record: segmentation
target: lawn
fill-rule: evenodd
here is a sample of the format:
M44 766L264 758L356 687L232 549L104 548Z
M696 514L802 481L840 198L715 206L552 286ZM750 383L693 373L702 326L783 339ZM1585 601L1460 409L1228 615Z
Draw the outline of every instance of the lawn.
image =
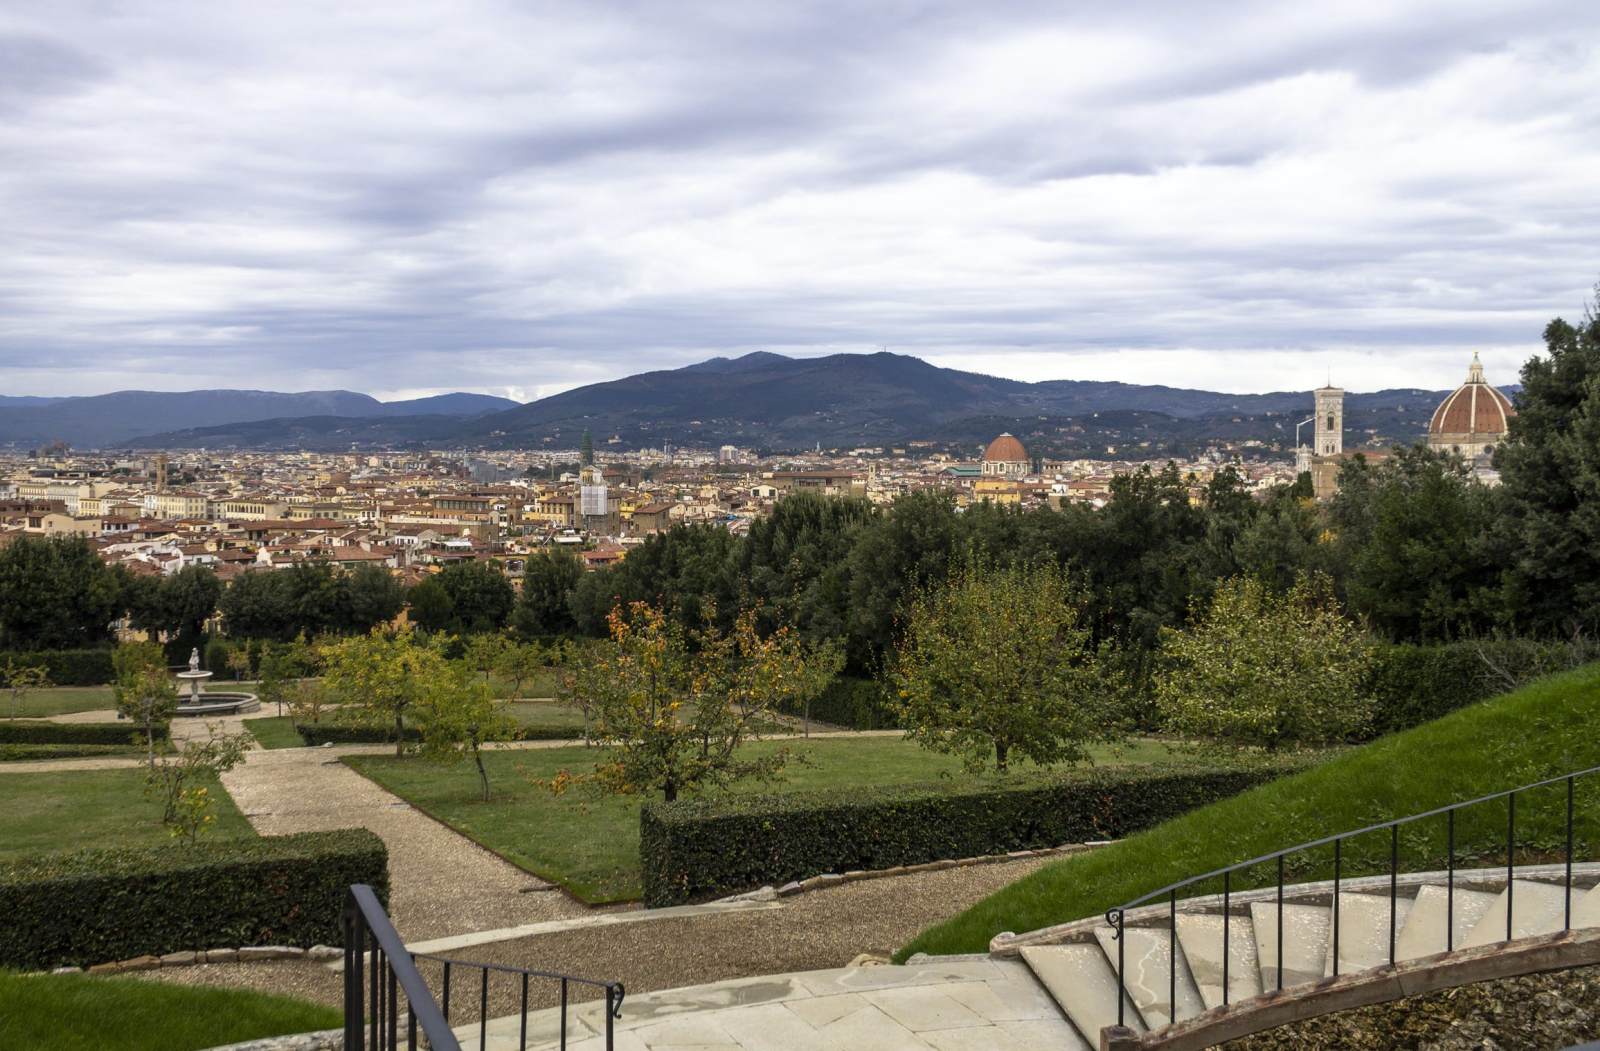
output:
M582 736L585 723L582 710L546 700L522 700L511 702L508 706L509 713L530 736L550 738L559 734L576 739Z
M136 769L0 774L0 858L50 851L94 847L153 846L171 843L171 836L160 822L161 802L144 794L144 771ZM211 792L216 823L206 836L219 838L256 835L227 792L218 785Z
M476 778L469 764L443 768L417 759L382 756L347 756L346 763L426 812L525 869L560 884L584 901L599 903L637 899L641 893L638 863L640 797L597 798L575 790L559 798L529 782L549 778L564 768L575 772L592 768L600 752L578 746L486 753L493 798L487 805L478 799ZM780 791L923 782L946 777L963 780L957 761L928 752L896 736L757 743L746 747L763 752L786 744L807 762L791 765ZM1097 749L1096 758L1101 764L1187 762L1188 758L1160 741L1138 741L1119 749ZM733 791L763 791L760 785L742 785Z
M1026 931L1094 915L1182 879L1300 843L1600 765L1600 664L1593 664L1476 704L1428 724L1347 751L1312 769L1175 818L1114 845L1047 866L919 936L899 954L983 952L994 933ZM1558 861L1564 856L1566 796L1564 783L1519 795L1515 811L1519 862ZM1508 815L1506 802L1497 800L1457 813L1457 866L1504 864ZM1441 817L1404 826L1399 843L1400 871L1442 869L1447 857L1447 821ZM1580 860L1600 855L1600 773L1575 781L1577 854ZM1345 842L1342 872L1347 876L1388 872L1390 833L1381 831ZM1287 875L1296 882L1332 876L1332 847L1294 856L1287 863ZM1234 890L1272 883L1275 864L1233 876ZM1183 895L1221 892L1220 879Z
M24 975L0 971L0 1047L49 1051L95 1051L113 1046L121 1051L192 1051L266 1037L336 1028L342 1024L342 1013L330 1007L249 991L188 987L127 978L83 975Z
M534 676L522 683L520 696L525 699L549 699L556 697L556 686L561 669L553 667L546 667L536 672ZM492 674L489 679L495 697L503 699L512 698L516 685L498 674Z
M109 710L115 707L112 687L108 686L58 687L32 691L25 695L21 711L21 718L36 718L90 711ZM9 695L0 694L0 717L10 718L13 714Z
M305 746L305 742L294 728L294 719L289 716L272 716L246 719L243 722L244 728L253 735L262 748L267 749L296 748Z

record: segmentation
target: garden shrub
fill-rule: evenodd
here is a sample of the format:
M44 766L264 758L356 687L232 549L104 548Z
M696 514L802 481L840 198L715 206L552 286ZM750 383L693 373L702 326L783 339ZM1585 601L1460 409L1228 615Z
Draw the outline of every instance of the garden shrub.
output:
M323 723L296 724L295 729L308 746L318 746L325 744L390 743L394 742L394 730L392 726L382 726L346 723ZM415 726L406 726L403 737L407 741L420 741L422 736Z
M364 829L347 829L273 837L213 841L194 845L131 849L99 849L37 855L0 862L0 916L5 916L6 934L0 941L0 966L31 969L90 964L179 951L259 945L341 945L341 911L348 886L358 882L372 885L382 901L388 897L387 851L380 837Z
M138 753L131 744L85 744L0 744L0 762L93 757L120 756Z
M1236 760L1191 769L1092 768L963 786L937 783L773 795L747 795L650 803L642 809L640 857L645 903L654 907L708 899L824 873L876 869L1120 837L1304 767L1307 759L1286 756L1270 760Z
M1551 642L1526 639L1469 640L1425 646L1402 644L1381 646L1375 651L1368 689L1376 702L1369 737L1375 737L1421 725L1469 705L1509 691L1540 676L1578 666L1597 657L1597 645L1585 641Z
M52 686L89 686L110 684L115 677L111 656L113 651L109 648L93 648L29 651L0 651L0 666L4 666L9 658L21 665L44 666Z
M131 722L81 723L67 723L36 720L0 720L0 744L34 744L127 745L134 742L135 736L143 743L142 728ZM171 733L167 724L157 724L154 728L155 740L166 740Z

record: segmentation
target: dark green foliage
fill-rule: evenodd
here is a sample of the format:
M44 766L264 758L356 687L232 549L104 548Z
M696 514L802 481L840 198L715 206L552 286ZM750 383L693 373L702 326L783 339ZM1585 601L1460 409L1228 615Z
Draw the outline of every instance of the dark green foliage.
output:
M114 681L115 675L112 660L113 649L108 648L88 649L54 649L28 652L0 651L0 669L11 659L20 665L44 666L52 686L85 686L104 685ZM0 686L4 685L3 674L0 674Z
M1600 645L1583 641L1568 643L1514 639L1506 640L1472 640L1433 646L1397 645L1377 648L1367 690L1376 700L1370 738L1415 727L1534 680L1543 675L1572 668L1600 656Z
M810 704L810 718L815 723L823 723L855 730L898 729L898 721L884 693L884 686L875 680L855 677L839 676L834 679L822 693ZM782 709L786 715L803 716L806 712L793 706Z
M223 840L182 847L84 851L40 855L0 863L0 916L6 917L7 935L0 942L0 965L24 968L82 965L176 951L239 946L341 944L341 910L347 888L354 883L371 883L382 899L387 895L387 852L382 840L371 831L352 829L256 839Z
M1500 472L1508 516L1504 527L1514 550L1506 598L1519 630L1565 635L1600 632L1600 318L1591 313L1577 327L1557 318L1545 329L1546 356L1530 358L1521 372L1522 388L1508 438L1494 454Z
M466 634L495 633L506 625L516 601L515 589L496 561L475 559L451 563L434 577L412 589L410 598L414 620L425 630L446 630ZM449 600L448 622L442 626L438 624L439 614L433 611L419 612L417 593L430 583L436 583Z
M99 744L95 743L77 744L62 743L52 744L20 744L0 743L0 762L4 762L132 755L140 753L135 745L125 742L121 744Z
M410 621L425 632L446 632L455 624L454 605L449 593L436 577L429 577L419 582L406 593Z
M132 722L100 723L74 723L24 720L0 720L0 743L31 744L63 744L130 745L138 735L142 741L142 730ZM169 736L169 728L165 723L153 726L155 740L166 740Z
M43 537L22 535L0 549L0 647L28 650L85 648L110 641L112 624L123 610L127 575L103 564L88 540L76 537Z
M389 622L398 616L405 606L404 588L386 566L368 563L346 571L342 581L349 605L345 627L352 632L359 633Z
M1119 837L1302 768L1305 763L1287 759L1189 770L1091 769L959 788L939 784L776 795L737 796L649 804L642 810L640 856L645 903L655 907L718 897L767 884L777 884L822 873L877 869Z
M341 724L336 723L296 724L296 730L308 746L319 746L326 743L338 744L361 743L392 743L394 739L394 727L385 725ZM421 733L416 727L406 726L402 738L407 741L421 741Z
M576 629L577 623L572 611L572 597L583 576L583 568L578 558L568 551L551 548L533 555L525 563L521 592L512 617L512 624L518 634L528 640L569 633Z
M585 573L573 594L572 609L580 632L597 637L608 634L606 618L615 606L641 600L666 610L683 624L702 627L704 611L715 605L721 627L728 627L738 607L739 590L731 564L738 542L727 530L714 525L679 525L645 540L619 564L605 571Z
M218 603L229 635L234 637L289 641L303 634L310 638L320 634L360 634L395 617L402 607L402 590L385 568L367 565L350 572L319 561L300 562L287 570L244 573L224 590Z
M126 593L126 600L133 627L166 636L171 640L171 651L181 651L185 660L190 649L200 646L205 623L216 612L223 588L214 571L207 566L188 566L169 576L133 578Z
M743 604L758 603L762 606L760 623L764 631L786 623L814 641L844 636L849 620L850 565L842 555L853 547L857 530L879 517L873 505L863 498L836 498L800 491L776 503L771 515L754 521L746 538L735 551L736 573L742 587Z

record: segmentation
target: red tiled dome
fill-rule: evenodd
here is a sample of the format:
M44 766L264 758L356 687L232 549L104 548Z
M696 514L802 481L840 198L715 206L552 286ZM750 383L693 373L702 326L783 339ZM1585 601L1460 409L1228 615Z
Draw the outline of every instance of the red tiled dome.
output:
M1508 419L1517 415L1511 402L1504 394L1486 382L1481 364L1475 353L1467 381L1448 396L1438 407L1430 420L1429 436L1481 435L1502 436L1509 430Z
M983 455L984 462L1028 462L1028 456L1021 442L1009 433L1003 433L988 445Z

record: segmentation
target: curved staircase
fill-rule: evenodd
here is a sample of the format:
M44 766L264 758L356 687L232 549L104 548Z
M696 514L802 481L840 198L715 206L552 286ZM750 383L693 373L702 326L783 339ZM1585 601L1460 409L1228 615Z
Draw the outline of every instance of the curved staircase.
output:
M1000 935L990 947L996 957L1021 957L1090 1047L1098 1047L1103 1029L1119 1026L1119 984L1121 1025L1135 1034L1157 1035L1175 1023L1200 1022L1180 1027L1191 1034L1229 1014L1238 1015L1268 1000L1281 1003L1329 986L1328 979L1346 975L1345 988L1360 984L1363 974L1427 958L1441 964L1455 956L1483 958L1468 951L1501 943L1514 942L1571 929L1600 928L1600 864L1573 865L1569 895L1566 865L1518 867L1507 891L1506 868L1390 875L1343 881L1336 898L1332 881L1285 886L1280 900L1278 887L1180 900L1125 912L1121 939L1112 919L1095 918L1022 936ZM1161 1046L1149 1038L1136 1043L1119 1046ZM1191 1039L1184 1046L1208 1046Z

